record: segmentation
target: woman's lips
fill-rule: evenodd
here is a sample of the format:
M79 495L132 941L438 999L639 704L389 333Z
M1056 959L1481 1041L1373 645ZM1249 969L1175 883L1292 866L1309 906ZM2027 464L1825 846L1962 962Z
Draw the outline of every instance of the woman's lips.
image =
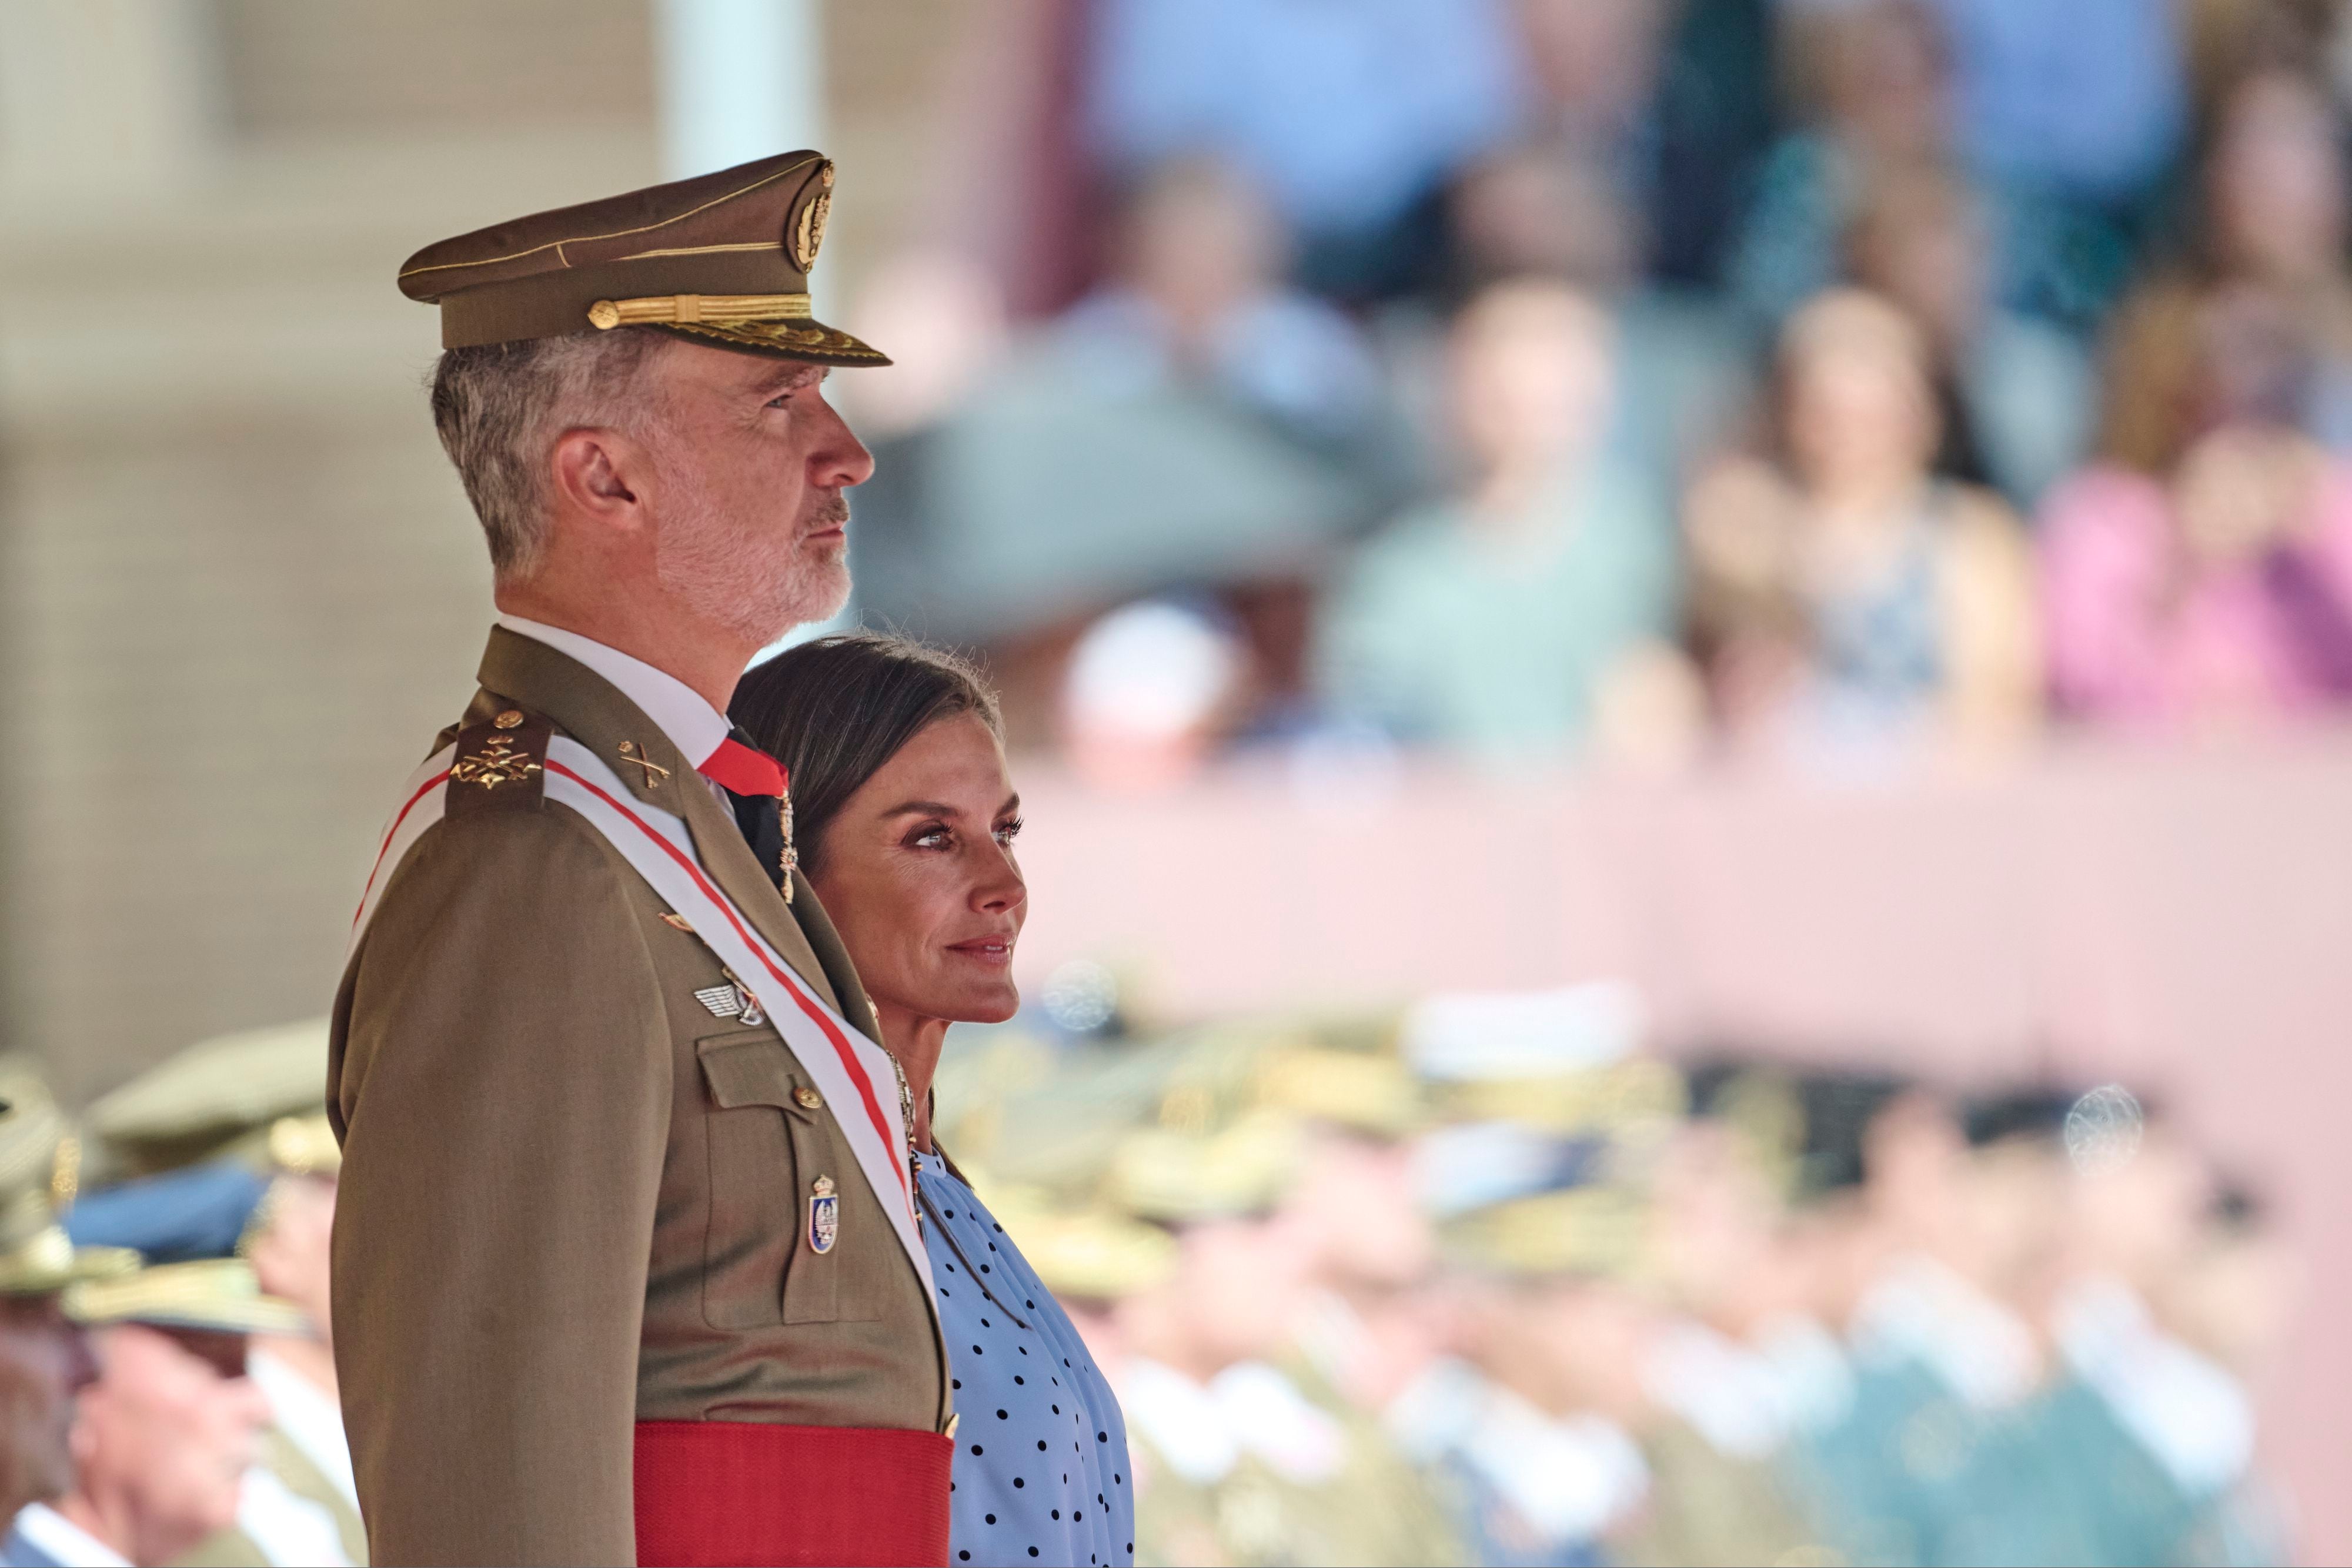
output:
M1001 967L1009 964L1014 938L1008 936L990 936L950 945L948 950L982 963Z

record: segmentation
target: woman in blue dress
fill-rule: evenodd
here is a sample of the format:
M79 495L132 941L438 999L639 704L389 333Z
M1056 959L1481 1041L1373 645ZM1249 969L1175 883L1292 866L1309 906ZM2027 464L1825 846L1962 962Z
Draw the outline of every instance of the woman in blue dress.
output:
M859 635L824 638L790 650L746 674L730 706L736 724L786 768L800 865L835 925L873 1001L881 1040L901 1071L922 1225L948 1339L958 1415L950 1514L950 1563L1124 1565L1133 1562L1133 1491L1123 1421L1116 1398L1070 1322L1009 1237L930 1140L929 1088L950 1024L1009 1019L1020 1001L1009 967L1025 915L1025 888L1013 852L1020 806L1007 774L995 700L971 669L954 658L903 640Z

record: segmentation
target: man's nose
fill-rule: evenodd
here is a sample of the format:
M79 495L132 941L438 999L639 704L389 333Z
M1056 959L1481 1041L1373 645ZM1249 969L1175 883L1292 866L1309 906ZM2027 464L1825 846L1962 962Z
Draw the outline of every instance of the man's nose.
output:
M846 488L860 485L871 476L875 469L875 459L835 409L827 404L825 409L830 423L812 459L812 484L820 488Z

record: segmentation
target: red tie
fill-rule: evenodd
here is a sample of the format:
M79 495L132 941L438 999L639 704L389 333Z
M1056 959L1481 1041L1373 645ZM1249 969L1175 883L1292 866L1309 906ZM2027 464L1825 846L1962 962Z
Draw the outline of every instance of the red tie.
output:
M772 757L730 737L721 741L717 749L699 765L699 772L736 795L781 799L787 793L787 770Z

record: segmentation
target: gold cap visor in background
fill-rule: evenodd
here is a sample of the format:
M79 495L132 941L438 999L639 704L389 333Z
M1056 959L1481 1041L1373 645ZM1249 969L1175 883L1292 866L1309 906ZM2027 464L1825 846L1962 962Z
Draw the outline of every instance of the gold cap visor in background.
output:
M886 366L887 357L849 334L811 318L807 278L823 242L835 173L829 159L805 150L484 228L427 246L404 263L397 281L406 297L441 307L444 348L477 346L628 326L647 326L692 341L770 356L845 366Z
M238 1260L211 1260L144 1268L116 1278L79 1283L66 1289L62 1305L68 1317L90 1328L127 1322L202 1332L308 1337L317 1332L307 1314L292 1303L263 1293L249 1265Z

